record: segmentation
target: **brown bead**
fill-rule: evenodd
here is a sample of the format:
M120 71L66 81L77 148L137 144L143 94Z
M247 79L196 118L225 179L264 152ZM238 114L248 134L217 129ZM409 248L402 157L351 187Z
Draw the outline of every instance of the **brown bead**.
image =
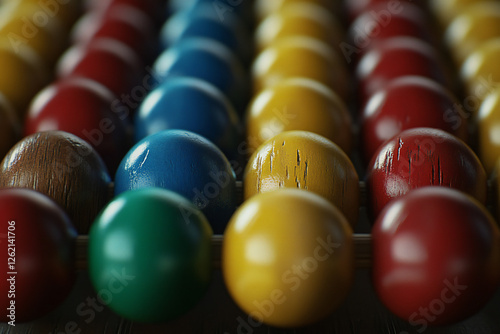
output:
M52 198L66 210L80 234L86 234L93 220L110 198L110 189L111 179L102 160L90 145L83 140L71 134L60 131L48 131L34 134L25 138L16 144L6 155L0 166L0 188L10 187L31 188L47 195Z

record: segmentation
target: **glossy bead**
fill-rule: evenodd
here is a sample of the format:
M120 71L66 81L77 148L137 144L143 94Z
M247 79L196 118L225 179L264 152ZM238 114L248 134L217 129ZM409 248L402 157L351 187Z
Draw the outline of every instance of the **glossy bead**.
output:
M129 126L127 114L118 113L116 98L107 88L92 80L75 77L51 84L38 93L32 102L25 120L25 135L30 135L42 131L59 130L74 134L90 143L103 159L107 166L109 171L115 171L119 163L130 147L131 141L128 134Z
M254 98L249 107L247 115L247 140L252 152L265 141L284 131L297 130L309 131L320 135L332 141L349 154L352 146L352 127L351 118L346 106L336 93L319 82L303 78L292 78L281 81L272 87L262 91Z
M397 37L385 40L379 43L362 57L357 65L355 75L359 82L359 89L362 102L366 102L368 98L378 90L383 89L391 80L401 76L416 75L426 77L434 80L448 87L449 86L447 74L442 62L436 50L427 43L418 39L410 37Z
M12 5L19 7L32 6L36 6L37 16L41 18L49 17L51 19L56 18L59 22L63 23L65 29L70 29L74 23L81 14L83 10L82 5L82 0L63 0L51 1L29 0L4 0L5 5Z
M2 74L0 77L0 91L12 105L20 119L24 116L27 107L30 101L37 92L48 82L49 78L48 73L44 67L42 59L32 50L28 47L23 47L16 51L9 43L2 40L0 43L0 70Z
M434 15L437 17L443 27L447 27L453 19L454 19L464 11L468 6L473 4L485 2L484 0L442 0L438 1L430 1L429 6Z
M0 262L3 268L0 287L1 292L0 303L2 309L1 322L13 321L16 325L21 322L33 321L51 311L64 301L72 289L75 279L75 241L77 233L73 225L66 214L57 204L47 197L35 191L26 189L1 189L0 194L0 226L2 233L2 240L4 251L0 256Z
M237 205L235 176L229 162L222 152L211 142L199 135L184 130L165 130L149 136L138 142L127 154L122 161L117 171L115 179L115 194L119 194L128 190L153 187L159 187L174 191L184 196L201 209L209 221L215 233L222 233Z
M100 38L94 40L87 45L75 45L66 51L59 61L57 71L58 78L63 78L71 76L76 77L82 77L94 80L100 83L109 89L117 96L122 96L129 95L135 86L140 85L143 68L143 65L136 53L123 43L109 38Z
M270 46L278 40L282 38L297 36L307 36L312 38L316 38L330 45L338 45L344 40L344 32L341 22L332 14L328 12L321 6L313 3L305 2L290 3L290 4L268 16L257 26L255 33L255 42L258 50L262 50Z
M157 24L165 19L165 13L166 13L164 1L150 0L86 0L88 10L103 13L107 11L113 10L114 6L119 6L126 5L134 8L141 11L145 14Z
M456 190L439 187L426 187L421 189L413 190L388 204L387 208L383 211L372 229L373 251L373 283L378 296L388 309L401 318L414 324L416 332L423 332L427 327L451 324L462 321L478 312L491 299L498 287L500 276L498 261L500 257L500 232L497 225L484 206L465 194Z
M34 3L28 2L14 5L11 11L2 19L0 19L0 34L6 36L15 50L28 46L42 58L46 66L52 66L68 44L68 34L65 30L63 23L49 12L42 10L40 6ZM59 5L55 2L53 10Z
M146 14L130 6L123 5L114 7L104 14L96 12L89 12L78 21L72 31L72 38L73 44L81 44L88 43L92 40L98 38L111 38L119 41L130 47L141 58L142 62L147 64L152 62L157 55L159 49L156 41L154 25Z
M16 142L21 139L22 127L21 123L18 116L12 106L0 92L0 159L2 159Z
M88 232L89 226L98 213L109 199L109 190L111 179L103 162L99 156L88 143L73 135L62 131L49 131L25 137L10 150L1 163L0 172L0 188L28 188L36 190L50 197L65 210L76 227L79 233L84 234Z
M94 287L107 306L120 315L128 319L143 322L165 322L178 317L194 306L203 296L210 282L212 270L211 251L211 241L212 231L206 219L200 211L186 199L172 192L163 189L151 188L126 192L113 199L95 220L89 235L89 274ZM111 291L112 297L108 295L101 291Z
M329 315L341 304L347 295L353 282L354 268L354 252L351 227L343 215L336 207L318 195L297 189L280 189L282 190L257 195L245 202L234 215L225 232L222 250L222 271L226 285L233 299L249 315L250 323L264 322L269 325L281 327L297 327L312 324Z
M206 3L199 5L196 9L180 11L171 16L164 24L160 32L160 38L163 50L183 39L190 38L205 38L212 39L221 43L231 50L244 64L248 63L252 56L252 52L251 43L248 43L250 36L248 31L237 15L229 15L222 20L214 9L213 4Z
M371 97L365 105L361 119L362 126L361 131L365 161L369 161L377 149L385 142L404 130L412 128L424 127L441 129L456 136L464 141L468 140L468 121L469 115L462 107L454 95L433 80L416 76L405 76L389 82L386 87L380 90Z
M492 93L487 96L481 105L477 117L478 150L478 154L483 165L486 171L487 175L491 175L500 157L500 139L499 135L500 123L500 89L496 88Z
M304 189L320 195L327 199L339 208L351 224L356 225L359 207L359 181L357 173L352 163L342 149L328 139L314 133L303 131L287 131L279 134L262 144L253 154L250 158L246 168L243 182L245 200L259 193L274 191L283 188L295 188Z
M164 82L150 93L141 105L135 118L135 139L138 141L149 135L168 129L176 129L187 130L198 134L210 140L222 150L228 158L235 156L237 146L240 142L239 133L239 119L234 109L222 92L212 85L205 81L192 78L170 78Z
M181 41L163 52L156 60L153 67L157 77L161 81L173 76L181 76L197 78L207 81L221 90L232 102L238 112L242 112L247 100L248 90L242 65L231 51L221 43L216 41L204 38L190 38Z
M319 40L308 37L296 36L281 39L261 52L254 61L252 68L252 76L254 80L254 91L257 92L270 87L285 79L293 77L303 77L318 81L326 85L335 91L343 100L347 99L350 90L347 69L343 59L336 53L334 49L327 44Z
M369 192L371 214L375 218L390 201L407 193L413 189L428 186L441 186L456 189L466 193L474 197L483 204L486 202L487 190L487 176L483 167L472 149L456 137L442 130L426 128L416 128L403 131L381 146L374 155L367 169L367 184Z
M304 3L304 0L276 0L272 1L264 0L256 0L254 4L255 11L257 19L261 20L273 14L286 10L287 6L294 5L297 3ZM340 4L335 1L323 0L310 0L306 3L311 3L320 6L325 9L323 10L335 15L339 13Z
M350 19L352 20L364 13L370 10L374 7L383 5L385 9L380 8L378 15L382 19L386 19L387 17L391 17L403 11L405 7L409 4L411 5L416 4L420 5L420 1L406 0L350 0L346 1L344 6L347 13Z
M355 49L350 49L344 45L345 51L353 52L359 57L374 47L378 43L387 39L397 37L412 37L420 39L427 42L432 42L431 33L429 27L429 21L426 15L419 6L405 3L400 9L388 16L380 14L387 10L387 3L381 3L372 7L371 6L369 11L365 11L353 21L349 28L348 35L351 42Z
M451 53L458 65L460 64L483 43L493 38L500 37L500 4L496 2L485 2L467 6L466 9L451 22L445 32L445 39L452 52Z
M500 37L491 40L482 44L465 60L460 69L460 76L465 84L467 96L466 99L472 111L476 112L480 103L489 93L493 92L500 81L500 68L498 65L498 60L500 56Z

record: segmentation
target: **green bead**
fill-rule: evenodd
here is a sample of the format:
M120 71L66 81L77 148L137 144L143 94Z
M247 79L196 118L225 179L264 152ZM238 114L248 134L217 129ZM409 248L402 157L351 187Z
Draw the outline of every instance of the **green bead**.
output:
M205 216L190 202L176 193L164 189L154 188L147 188L122 193L109 203L96 219L89 233L89 272L92 283L102 301L116 313L131 320L143 322L165 322L181 315L193 307L203 296L209 284L211 276L211 242L212 230Z

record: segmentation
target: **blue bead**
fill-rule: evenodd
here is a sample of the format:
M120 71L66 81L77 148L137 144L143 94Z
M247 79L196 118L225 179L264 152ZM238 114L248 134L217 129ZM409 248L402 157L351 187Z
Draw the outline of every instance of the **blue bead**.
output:
M220 148L229 159L233 159L236 154L236 149L241 140L239 119L231 104L224 95L214 86L202 80L191 78L170 78L149 93L141 105L135 117L135 138L137 142L147 136L163 130L172 129L187 130L198 134L208 139Z
M129 190L153 187L163 188L176 192L194 203L205 215L209 221L215 233L222 233L237 205L236 184L235 175L229 162L220 149L207 139L191 132L180 130L165 130L149 136L139 142L129 151L120 164L115 177L115 195Z
M212 84L221 90L231 101L235 107L238 113L242 113L246 105L248 97L248 84L245 77L242 65L239 61L229 49L219 42L204 38L191 38L183 40L162 52L153 65L153 69L157 77L161 80L177 76L198 78L206 81Z
M249 63L252 55L251 46L248 42L250 38L248 31L237 16L233 15L226 19L222 20L208 7L206 11L196 10L187 10L181 11L175 14L168 19L163 26L160 33L160 39L163 49L165 49L182 39L196 37L207 38L212 39L221 43L230 49L244 64ZM199 7L206 7L200 5Z

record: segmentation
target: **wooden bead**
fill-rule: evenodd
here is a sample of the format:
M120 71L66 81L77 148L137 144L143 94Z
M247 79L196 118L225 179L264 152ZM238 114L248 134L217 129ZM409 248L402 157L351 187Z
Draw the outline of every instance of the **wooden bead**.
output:
M341 23L335 16L327 12L323 7L312 3L302 2L292 3L286 6L281 10L270 15L257 26L255 33L255 41L257 49L262 50L271 45L278 39L300 35L301 36L307 36L321 40L331 45L338 45L344 40L344 32Z
M342 149L328 139L314 133L303 131L288 131L277 135L264 143L252 156L247 165L243 182L245 200L258 193L273 191L282 188L298 188L314 192L326 198L340 209L352 226L357 222L359 203L359 179L356 171L352 163Z
M461 64L471 53L475 51L480 44L496 37L500 37L500 3L494 2L485 2L467 6L469 7L465 10L452 21L445 31L445 40L452 52L451 53L457 64Z
M252 75L254 79L254 91L258 92L266 88L271 87L284 79L294 77L304 77L318 81L326 85L335 91L342 99L346 100L349 94L350 87L347 69L344 59L329 45L317 39L309 37L296 36L281 39L261 52L254 61L252 68Z
M52 67L60 55L67 46L69 41L68 34L62 22L56 17L50 16L50 13L46 13L38 6L33 3L28 2L21 5L14 5L4 19L0 20L0 34L8 36L8 38L15 47L29 46L43 59L45 66Z
M460 69L460 76L465 84L467 96L465 100L468 104L475 117L479 103L484 100L489 93L493 91L500 81L500 68L498 65L498 59L500 59L500 37L489 40L482 44L465 60Z
M247 117L247 141L253 150L267 140L284 131L297 130L309 131L320 135L334 142L349 155L352 145L352 122L345 103L339 98L337 94L326 86L316 81L304 78L292 78L283 81L257 95L250 105Z
M500 88L496 88L495 91L488 95L480 107L477 118L478 146L479 156L488 176L495 170L495 166L500 157Z
M87 142L71 134L60 131L47 131L26 137L15 145L5 157L0 166L0 188L31 188L47 195L53 199L64 208L75 225L79 233L84 234L88 232L90 224L109 199L111 179L102 160Z
M2 73L0 77L0 90L15 109L20 118L22 118L31 99L48 81L49 77L48 73L44 67L42 59L28 46L21 47L17 49L13 48L9 41L2 36L0 39L0 72Z

